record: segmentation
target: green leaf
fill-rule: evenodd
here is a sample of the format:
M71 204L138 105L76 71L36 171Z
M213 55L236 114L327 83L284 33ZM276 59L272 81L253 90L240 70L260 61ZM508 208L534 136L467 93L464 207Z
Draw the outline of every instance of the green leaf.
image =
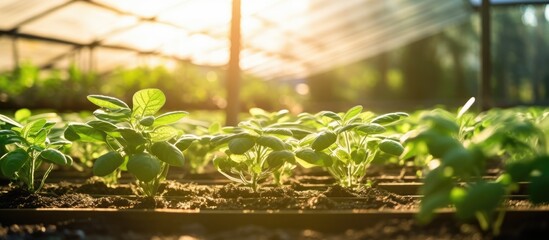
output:
M160 126L150 133L150 138L152 142L157 142L168 141L178 137L181 133L180 130L170 126Z
M193 135L183 135L185 136L181 136L176 142L175 145L180 151L184 151L189 147L190 147L193 142L199 140L199 138Z
M29 141L36 145L40 145L41 146L46 143L48 133L50 130L43 128L42 130L38 132L32 141Z
M97 130L109 133L109 132L113 132L117 130L118 128L117 126L109 122L101 120L93 120L86 123L86 124Z
M220 133L222 128L220 123L219 122L215 122L210 125L208 129L208 133L213 134Z
M148 127L153 125L155 121L155 117L153 116L147 116L145 117L141 119L140 118L139 124L143 126Z
M131 110L129 109L123 108L125 109L121 109L108 112L102 109L94 110L93 114L96 118L113 123L118 123L126 121L128 121L130 116L131 116Z
M127 146L127 150L130 152L141 152L143 149L144 145L148 143L147 139L141 134L130 128L119 128L118 130L122 136L125 141Z
M23 128L23 125L22 125L16 121L4 115L0 114L0 121L3 122L4 122L15 127Z
M294 155L292 152L285 150L281 150L283 151L274 151L269 154L266 159L269 168L272 169L277 169L284 165L286 162L294 164L296 160Z
M549 203L549 194L547 190L549 187L549 157L538 157L535 162L535 169L531 175L531 182L527 190L528 191L529 199L534 203Z
M90 102L102 108L105 108L111 110L116 110L125 108L129 109L129 107L126 103L119 99L113 97L101 95L88 95L87 98Z
M12 130L0 130L0 146L3 145L7 145L7 144L24 142L25 141L19 134Z
M22 149L19 148L7 153L3 156L0 159L0 167L3 175L10 178L13 178L16 172L20 170L23 166L29 159L30 157L26 151Z
M458 113L457 118L459 118L465 114L473 104L475 101L475 97L471 97L464 105L465 106L461 107Z
M303 148L305 149L300 149L296 151L295 156L299 159L296 159L298 163L303 166L303 167L308 168L316 166L326 167L330 167L333 165L333 161L331 157L328 155L322 152L318 152L308 148Z
M344 132L349 131L356 128L357 127L361 125L362 124L355 123L353 124L349 124L341 126L338 126L335 130L336 134L339 134Z
M471 152L464 148L454 148L445 154L442 159L442 163L446 166L452 167L453 170L456 176L469 176L470 174L481 173L480 169L475 169L476 165L475 164L475 158Z
M250 115L252 115L254 117L263 117L267 118L269 114L264 110L260 108L250 108L249 111Z
M167 125L172 124L177 122L181 119L188 115L188 112L182 111L171 111L173 112L168 112L160 115L156 118L152 126L155 127L163 125Z
M116 151L112 151L102 155L94 161L93 170L93 174L97 176L105 176L112 173L113 172L124 163L124 159L120 153Z
M393 112L395 113L390 113L384 114L374 118L371 122L371 123L375 123L385 125L395 122L402 119L409 116L407 115L409 114L402 112Z
M441 115L433 114L429 114L421 118L422 121L427 121L431 122L432 125L435 130L441 133L450 134L455 134L459 132L459 126L454 119L450 119L444 115L440 114Z
M286 136L291 136L293 135L292 131L288 129L278 128L264 128L263 131L266 134L270 134Z
M350 161L351 157L349 153L344 149L340 147L338 147L334 152L336 157L341 161L344 163L348 163Z
M280 151L285 149L285 145L283 141L276 137L272 136L261 136L256 140L257 144L258 144L262 146L268 147L276 151Z
M252 148L255 144L255 140L251 137L238 137L240 138L235 138L229 141L228 143L229 151L234 154L243 154Z
M386 153L391 154L396 156L400 156L403 152L404 151L404 147L398 142L394 140L390 139L384 139L378 145L380 150Z
M438 158L442 158L445 154L453 149L463 149L463 145L456 139L450 136L442 135L434 133L433 135L432 130L424 133L420 134L419 138L425 139L429 152L433 157Z
M157 157L160 160L169 164L169 165L181 167L185 164L185 159L183 153L177 148L173 145L167 142L157 142L151 145L151 153Z
M361 105L358 105L351 108L344 114L343 119L346 123L347 122L350 120L355 117L362 112L363 108Z
M132 174L139 180L144 182L148 182L152 180L160 173L161 169L161 162L154 156L148 153L141 153L130 155L127 165L127 170Z
M76 141L96 143L100 143L105 142L106 137L105 133L94 128L88 125L80 123L70 123L64 133L65 138L70 141Z
M387 130L382 125L374 123L369 123L371 124L363 124L357 127L356 126L356 130L360 133L367 134L378 134L383 133Z
M342 119L337 113L330 111L322 111L317 114L324 117L327 117L337 121L342 121Z
M141 117L146 116L150 116L155 114L164 106L166 99L165 94L159 89L151 88L149 89L144 89L139 91L134 94L132 99L133 101L133 116Z
M365 150L367 149L359 148L361 149L356 149L351 152L351 159L355 164L359 164L363 162L367 159L368 155L368 152Z
M48 122L44 119L38 119L36 120L31 122L25 125L21 131L21 135L25 138L27 138L32 135L36 135L46 124Z
M288 128L292 133L293 138L300 140L304 138L313 132L307 130L295 128Z
M430 222L433 218L435 214L435 210L439 208L448 207L451 202L450 197L450 193L451 189L442 191L433 193L435 194L426 195L422 200L420 206L420 210L416 216L416 218L420 224L426 224Z
M461 188L457 187L453 189L450 196L452 201L456 207L456 214L460 219L469 220L474 218L477 212L479 212L491 214L503 201L505 190L504 186L498 183L492 182L480 182L470 186L470 187L464 190Z
M319 133L314 140L311 145L312 149L319 151L323 150L329 147L334 143L335 143L337 139L337 135L334 132L326 130Z
M54 164L61 165L67 165L67 160L64 154L58 150L56 149L46 149L42 151L39 156L46 161Z
M22 109L17 110L14 115L15 121L20 122L24 122L28 120L31 115L32 115L30 110L26 108L22 108Z
M438 192L447 192L449 193L454 186L454 182L452 179L453 175L447 174L444 167L437 167L429 172L426 176L424 180L424 185L420 189L420 193L426 196L434 194Z

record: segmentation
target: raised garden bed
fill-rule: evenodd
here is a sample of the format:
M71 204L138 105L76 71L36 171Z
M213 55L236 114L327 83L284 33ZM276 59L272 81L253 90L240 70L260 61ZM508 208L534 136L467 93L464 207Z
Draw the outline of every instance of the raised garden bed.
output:
M61 128L54 128L56 123L40 117L31 118L30 111L18 111L13 119L0 114L0 168L2 175L12 181L2 180L0 187L0 237L12 238L69 236L79 238L90 236L100 238L192 238L355 239L367 238L382 239L487 239L494 238L515 239L548 234L549 196L544 191L549 185L549 160L544 129L545 113L527 114L527 119L515 119L516 114L508 114L506 120L498 123L500 115L482 116L464 115L471 101L456 116L448 112L434 111L401 126L399 121L410 116L402 112L377 115L356 106L343 113L324 111L315 114L303 113L293 119L287 111L269 113L259 109L250 110L251 118L234 127L215 124L185 133L174 125L188 113L180 111L157 114L166 99L159 89L144 89L135 94L132 108L117 98L92 94L87 98L100 108L95 111L93 120L67 123ZM191 167L208 164L210 171L205 174L188 174L199 170ZM78 147L94 148L98 155L82 155ZM82 164L79 172L73 171L75 160Z
M169 181L161 187L162 195L154 198L134 195L130 184L121 184L116 187L109 187L100 181L89 179L83 183L62 182L57 184L48 183L40 193L30 194L13 187L3 186L0 195L1 232L4 236L49 237L61 236L88 237L103 237L112 236L120 238L180 237L184 236L209 239L222 238L252 238L262 236L315 239L356 239L365 238L382 239L403 237L410 240L431 237L439 239L486 239L495 238L491 234L481 231L475 222L463 223L456 220L452 209L442 209L438 211L435 221L427 225L420 225L415 220L421 195L416 192L421 183L415 182L392 182L382 181L373 187L356 190L349 190L333 184L322 184L309 179L329 179L317 177L304 177L304 183L298 182L280 187L266 186L255 193L249 188L230 184L221 184L213 179L203 179L200 184ZM533 205L519 195L514 195L505 205L507 209L501 233L497 238L508 239L520 239L526 236L535 236L548 232L549 205Z

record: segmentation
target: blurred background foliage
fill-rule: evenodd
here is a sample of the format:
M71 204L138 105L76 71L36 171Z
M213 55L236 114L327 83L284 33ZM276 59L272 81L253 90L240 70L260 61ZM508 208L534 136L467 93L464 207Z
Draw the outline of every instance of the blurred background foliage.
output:
M266 81L250 75L243 74L240 94L244 112L253 106L268 110L289 109L293 112L328 110L340 111L361 103L365 108L376 111L413 110L437 105L460 106L470 97L477 95L477 85L479 81L479 18L474 14L468 21L407 45L349 65L339 67L307 78L290 81ZM131 69L120 69L107 73L98 74L80 69L75 65L66 70L39 69L31 63L22 63L14 71L0 74L0 105L1 109L34 108L44 108L64 111L93 109L84 96L91 94L104 94L118 97L129 102L133 93L142 88L159 87L168 97L166 109L223 109L225 105L225 72L223 68L203 67L181 61L176 67L138 67ZM493 99L498 107L522 105L547 105L549 101L549 6L496 7L492 9Z

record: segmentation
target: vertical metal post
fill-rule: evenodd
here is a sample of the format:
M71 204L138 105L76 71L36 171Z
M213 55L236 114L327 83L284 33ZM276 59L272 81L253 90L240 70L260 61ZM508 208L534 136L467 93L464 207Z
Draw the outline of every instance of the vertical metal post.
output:
M481 66L480 73L481 77L479 87L479 106L481 111L489 109L493 105L492 102L491 72L492 70L491 61L491 27L490 4L490 0L483 0L480 8L481 18Z
M228 67L227 79L226 83L227 97L226 118L225 123L228 126L233 126L238 124L238 115L240 111L240 101L239 97L240 83L240 67L239 63L240 51L240 38L241 31L240 27L241 17L241 0L232 0L232 14L230 34L230 40L231 44L230 49L230 57Z
M19 68L19 50L17 42L17 36L13 36L11 40L12 40L12 51L13 69L16 70Z

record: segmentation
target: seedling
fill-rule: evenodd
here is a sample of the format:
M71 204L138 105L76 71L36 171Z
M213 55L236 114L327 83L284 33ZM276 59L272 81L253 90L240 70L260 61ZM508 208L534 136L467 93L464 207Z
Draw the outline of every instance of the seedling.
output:
M212 137L216 135L221 134L221 125L218 123L214 123L207 127L198 124L193 131L193 134L184 134L176 141L175 146L185 154L186 158L189 163L191 173L202 173L209 164L215 155L217 150L215 145L211 141Z
M88 95L88 100L101 108L93 112L96 119L85 123L70 123L65 132L65 136L68 140L86 142L105 143L110 151L96 159L93 166L93 173L98 176L106 176L113 173L118 176L120 172L126 170L135 176L142 194L149 196L156 195L160 183L165 180L170 165L180 167L184 165L185 159L181 151L172 143L181 135L180 131L170 126L184 117L189 113L182 111L169 112L156 116L155 115L163 106L166 100L165 96L160 89L145 89L137 92L133 95L133 108L129 108L127 104L121 100L113 97L100 95Z
M351 107L347 112L338 114L330 111L324 111L315 115L301 114L301 121L306 124L318 127L318 131L300 140L300 148L295 152L300 164L305 167L312 167L317 166L326 168L329 172L338 182L342 186L349 188L359 186L366 174L366 169L373 160L390 156L399 156L404 149L400 142L387 134L387 126L409 115L402 112L389 113L375 117L372 112L362 112L363 106Z
M258 190L260 183L271 175L274 179L275 183L281 184L281 176L290 169L295 168L295 158L291 143L293 134L292 130L275 127L277 121L268 116L253 115L257 109L252 110L253 119L241 122L236 128L226 127L224 130L227 134L216 136L210 140L219 147L227 156L216 157L213 161L214 165L220 173L224 175L231 180L251 187L254 191ZM276 113L280 117L286 115L288 111L283 111Z
M55 122L49 121L44 117L46 115L32 116L29 110L25 109L20 109L15 114L15 120L0 114L0 170L3 175L18 182L30 192L34 192L38 191L42 188L47 177L55 165L63 166L67 166L71 165L73 161L71 157L62 153L59 149L70 142L62 139L53 137L50 133L55 126ZM39 178L36 173L44 165L48 165L37 186L36 181Z

